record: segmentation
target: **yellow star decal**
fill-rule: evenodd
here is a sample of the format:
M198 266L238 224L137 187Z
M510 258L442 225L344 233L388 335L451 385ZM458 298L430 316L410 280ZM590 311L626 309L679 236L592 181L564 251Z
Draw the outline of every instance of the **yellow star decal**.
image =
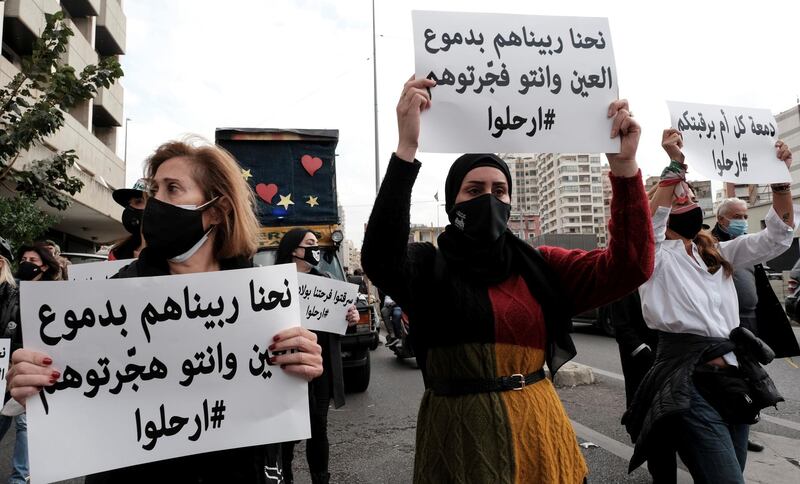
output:
M308 200L305 203L311 206L312 207L314 207L319 205L318 201L318 197L310 196L308 196Z
M252 175L250 170L249 169L245 170L246 169L241 169L242 177L246 180L244 181L249 181L250 177L251 179L253 175Z
M282 195L278 195L280 196L280 200L276 205L280 206L284 206L284 208L288 210L289 205L294 205L294 203L291 199L291 194L290 194L286 196Z

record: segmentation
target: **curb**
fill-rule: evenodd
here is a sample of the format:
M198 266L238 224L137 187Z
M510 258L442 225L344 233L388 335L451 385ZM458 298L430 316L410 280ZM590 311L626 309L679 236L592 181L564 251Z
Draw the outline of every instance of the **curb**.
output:
M588 366L572 362L566 362L558 371L554 382L552 383L558 388L566 388L584 385L590 385L596 382L592 368ZM548 378L551 377L549 369L545 364L545 371Z

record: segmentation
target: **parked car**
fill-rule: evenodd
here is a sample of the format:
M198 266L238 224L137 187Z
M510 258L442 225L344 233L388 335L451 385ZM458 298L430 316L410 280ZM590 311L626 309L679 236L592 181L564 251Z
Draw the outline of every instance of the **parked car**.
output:
M100 262L107 261L108 257L107 255L99 254L79 253L67 252L62 252L60 255L68 260L72 264L78 264L96 262Z
M615 337L615 330L611 320L610 311L610 305L602 306L601 307L584 312L572 318L574 322L585 323L590 324L601 331L608 336Z

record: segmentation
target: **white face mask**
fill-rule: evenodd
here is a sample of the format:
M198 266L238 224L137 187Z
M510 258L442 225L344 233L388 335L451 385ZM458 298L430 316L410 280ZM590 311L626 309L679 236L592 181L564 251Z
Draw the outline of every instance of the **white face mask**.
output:
M196 244L186 252L168 260L171 262L178 263L182 263L186 261L194 255L203 245L208 239L210 234L215 227L216 226L212 226Z
M192 204L181 205L179 204L174 206L184 209L189 210L201 210L203 209L214 202L220 197L218 196L217 196L206 202L198 206L199 205Z

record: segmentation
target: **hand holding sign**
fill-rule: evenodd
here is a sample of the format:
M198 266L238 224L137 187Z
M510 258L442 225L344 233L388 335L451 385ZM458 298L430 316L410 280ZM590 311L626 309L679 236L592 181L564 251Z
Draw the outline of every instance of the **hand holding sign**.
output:
M314 333L302 327L294 327L282 331L274 337L274 343L268 347L276 356L271 359L271 363L278 365L288 373L298 376L308 381L320 376L323 372L321 348Z
M348 326L352 326L356 324L359 320L359 313L355 305L353 305L348 308L346 319L348 323Z
M775 145L777 150L777 157L786 164L787 169L790 169L793 161L792 157L792 153L788 146L782 140L778 140Z
M436 85L435 81L428 79L414 79L413 74L405 84L396 108L398 124L399 138L396 153L399 158L409 162L414 162L416 151L419 145L420 125L421 112L431 107L430 89Z
M53 361L47 354L23 348L15 351L11 357L12 364L7 374L8 389L12 397L24 406L27 399L39 393L40 388L53 385L62 374L52 366Z
M612 173L616 176L625 177L635 176L639 170L635 159L642 127L634 120L629 110L628 100L615 100L608 108L608 117L613 118L613 122L611 130L611 139L619 136L621 141L619 153L606 153Z

